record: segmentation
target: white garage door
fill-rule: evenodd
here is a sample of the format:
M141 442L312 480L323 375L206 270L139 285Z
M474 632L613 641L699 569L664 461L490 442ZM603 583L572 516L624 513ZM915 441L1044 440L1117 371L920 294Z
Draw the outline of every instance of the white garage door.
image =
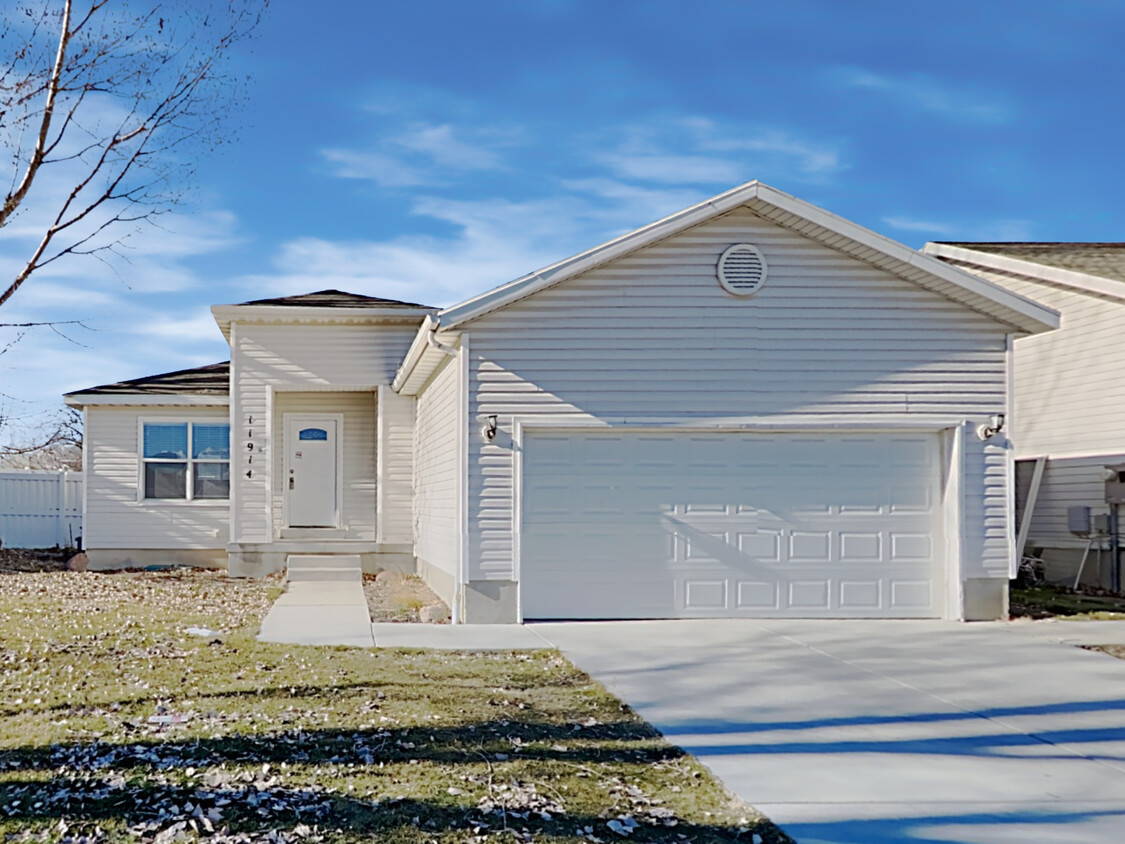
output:
M825 436L733 433L534 433L525 437L520 560L521 607L524 618L657 618L706 616L849 617L934 617L942 615L944 586L938 437L930 434Z

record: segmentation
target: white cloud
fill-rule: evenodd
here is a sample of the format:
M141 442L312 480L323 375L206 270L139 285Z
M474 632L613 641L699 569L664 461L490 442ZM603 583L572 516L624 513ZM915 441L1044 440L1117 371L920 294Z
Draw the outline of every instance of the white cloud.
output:
M152 315L148 318L134 324L130 329L135 333L142 336L153 336L175 341L179 343L190 342L211 342L221 337L221 333L213 316L207 306L199 309L194 309L191 315L179 318L175 317Z
M403 161L393 156L377 152L330 148L321 150L322 157L333 166L332 174L340 178L367 180L372 181L383 187L407 187L440 184L433 176L426 175L419 169L408 165Z
M898 230L916 232L947 236L952 235L956 229L951 225L901 216L882 217L883 222L887 225Z
M914 73L899 77L893 77L855 68L838 68L834 72L846 86L881 92L893 98L906 107L938 113L948 117L984 123L1002 123L1010 119L1012 110L1010 106L996 98L983 97L977 88L957 87L926 74Z
M643 181L676 184L738 183L746 181L746 176L737 162L701 156L662 154L642 154L636 155L616 154L604 156L602 160L620 177Z
M442 186L454 181L458 175L467 172L494 170L504 166L499 150L511 144L515 133L479 128L454 127L450 124L411 123L374 140L369 148L351 149L335 147L322 149L319 155L332 166L331 174L342 178L370 180L382 187Z
M394 142L410 151L430 155L436 165L453 169L474 170L492 169L500 166L501 160L497 153L481 145L474 145L454 136L454 128L448 124L437 126L423 126L417 127L394 139Z
M839 151L834 145L806 140L785 131L749 125L721 124L703 116L686 116L681 118L656 120L611 130L598 146L611 150L594 157L617 178L645 182L704 185L728 187L756 178L768 181L821 181L842 168Z
M328 287L439 306L448 305L548 265L702 199L706 194L695 190L640 187L606 179L568 181L554 186L553 196L521 201L498 199L465 200L426 196L413 202L413 214L452 225L453 233L447 236L403 236L385 240L337 241L301 237L285 244L274 262L278 272L249 275L236 280L246 297L300 293Z
M1033 239L1033 221L1021 219L1005 219L981 222L971 222L963 220L949 223L940 223L901 216L882 217L883 222L891 227L903 231L916 232L952 240L995 242L1013 241L1024 242Z

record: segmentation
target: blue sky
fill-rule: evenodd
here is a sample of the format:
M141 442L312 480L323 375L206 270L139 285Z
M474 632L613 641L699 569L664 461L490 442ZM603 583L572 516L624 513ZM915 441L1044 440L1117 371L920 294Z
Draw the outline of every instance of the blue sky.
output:
M376 3L347 0L321 5L275 0L257 39L237 56L238 69L253 74L238 143L200 162L194 191L182 211L131 241L130 263L72 262L32 278L0 313L0 322L82 318L93 330L32 331L0 358L0 412L9 417L8 438L57 406L65 390L227 359L228 351L207 306L332 287L437 305L455 302L755 177L917 248L928 240L1125 240L1125 116L1117 89L1125 73L1125 5L1115 1L1030 5L1025 2L667 2L660 0ZM0 240L0 271L24 254L26 240L13 231Z

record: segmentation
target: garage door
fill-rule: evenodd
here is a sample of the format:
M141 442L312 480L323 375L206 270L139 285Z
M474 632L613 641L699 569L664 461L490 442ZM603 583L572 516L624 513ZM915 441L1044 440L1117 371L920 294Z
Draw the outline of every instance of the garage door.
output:
M933 434L828 436L727 433L532 433L525 436L519 578L524 618L640 618L754 616L799 617L937 617L943 610L943 549L941 544L938 437Z

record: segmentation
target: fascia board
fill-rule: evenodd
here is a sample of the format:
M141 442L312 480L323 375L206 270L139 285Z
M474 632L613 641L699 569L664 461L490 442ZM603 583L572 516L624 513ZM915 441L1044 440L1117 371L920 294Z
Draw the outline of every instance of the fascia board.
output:
M282 323L293 322L315 322L339 320L379 322L388 321L416 321L427 315L435 313L437 309L339 307L331 308L304 306L232 305L212 305L211 310L217 320L229 321Z
M347 323L362 324L415 322L425 316L437 313L437 308L375 308L347 307L331 308L304 306L238 305L213 305L210 310L225 338L230 342L230 326L232 322L286 324Z
M79 393L64 396L64 403L72 407L201 407L227 407L230 403L228 396L187 395L183 396L134 394L88 395Z
M1029 277L1033 280L1039 280L1120 301L1125 303L1125 283L1103 277L996 254L985 251L931 242L924 245L923 252L934 257L974 264L986 268Z

